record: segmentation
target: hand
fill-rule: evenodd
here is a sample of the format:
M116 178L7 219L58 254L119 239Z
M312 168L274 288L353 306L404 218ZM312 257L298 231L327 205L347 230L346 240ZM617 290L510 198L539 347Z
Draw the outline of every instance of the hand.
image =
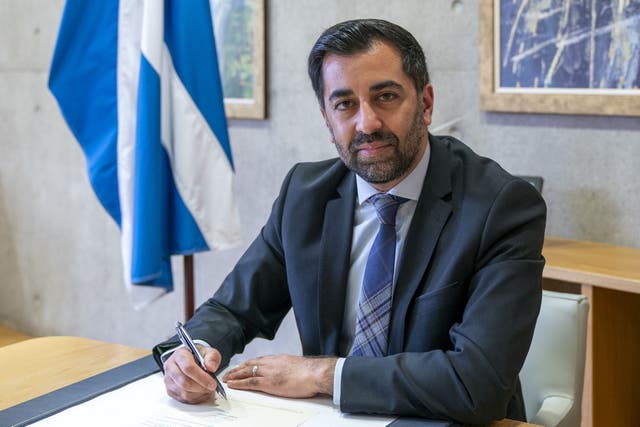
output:
M183 347L175 351L164 363L164 381L167 393L171 397L183 403L200 403L210 399L216 388L216 383L214 379L197 364L192 353L188 349ZM221 355L218 350L197 345L198 349L203 357L206 367L209 371L214 372L218 369L222 359Z
M278 396L296 398L303 398L312 397L318 394L333 395L333 385L334 371L337 359L332 357L306 357L287 355L275 355L262 357L246 361L241 365L230 370L224 375L223 380L231 388L245 390L255 390Z

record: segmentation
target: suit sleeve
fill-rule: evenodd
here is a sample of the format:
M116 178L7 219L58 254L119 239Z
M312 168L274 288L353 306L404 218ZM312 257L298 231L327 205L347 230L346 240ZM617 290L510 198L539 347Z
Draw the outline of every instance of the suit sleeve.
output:
M541 283L544 261L541 254L545 228L546 208L541 196L527 183L520 180L511 180L500 190L488 212L481 235L473 274L468 279L468 291L466 304L461 321L449 329L452 350L434 350L421 353L400 353L381 358L367 357L347 357L342 372L341 411L355 413L375 413L450 419L463 423L483 423L506 417L508 404L518 385L518 375L529 348L541 302Z
M221 369L227 366L232 355L242 352L246 344L256 337L273 339L276 331L286 314L291 308L281 236L281 218L287 190L294 172L295 166L285 178L281 191L273 206L269 219L257 237L248 248L214 295L196 310L193 318L186 323L185 327L194 339L201 339L220 351L222 355ZM156 362L162 367L160 354L180 344L176 335L168 340L154 347L153 352Z

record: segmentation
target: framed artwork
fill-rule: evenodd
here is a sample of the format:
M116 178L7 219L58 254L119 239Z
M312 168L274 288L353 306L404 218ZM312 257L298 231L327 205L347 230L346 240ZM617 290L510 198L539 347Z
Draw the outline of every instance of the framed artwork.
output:
M514 112L640 116L640 0L614 0L606 1L580 0L481 0L479 13L480 105L482 110Z
M264 119L266 107L265 94L265 4L264 0L210 0L212 8L212 13L218 58L224 95L225 110L228 118L247 119Z

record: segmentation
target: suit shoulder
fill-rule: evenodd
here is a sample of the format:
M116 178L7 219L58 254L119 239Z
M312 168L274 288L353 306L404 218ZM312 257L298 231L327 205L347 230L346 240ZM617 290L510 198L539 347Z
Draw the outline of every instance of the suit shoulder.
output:
M339 158L334 158L326 160L314 162L304 162L294 165L290 172L290 186L305 192L309 191L316 192L325 189L331 191L335 190L349 172L349 170Z

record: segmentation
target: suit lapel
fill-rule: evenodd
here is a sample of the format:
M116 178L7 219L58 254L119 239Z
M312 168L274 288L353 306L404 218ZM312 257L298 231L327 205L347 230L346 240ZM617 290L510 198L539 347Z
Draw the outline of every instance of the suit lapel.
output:
M350 260L351 244L353 229L353 220L355 205L355 177L354 173L348 173L338 186L336 198L329 200L325 209L320 251L317 297L319 318L318 323L321 342L321 355L338 355L339 349L339 338L341 333Z
M393 298L388 353L392 354L402 352L405 329L405 320L408 308L430 262L437 242L444 226L451 212L451 204L442 198L451 193L451 165L448 153L444 144L434 137L430 135L431 153L428 171L406 240Z

